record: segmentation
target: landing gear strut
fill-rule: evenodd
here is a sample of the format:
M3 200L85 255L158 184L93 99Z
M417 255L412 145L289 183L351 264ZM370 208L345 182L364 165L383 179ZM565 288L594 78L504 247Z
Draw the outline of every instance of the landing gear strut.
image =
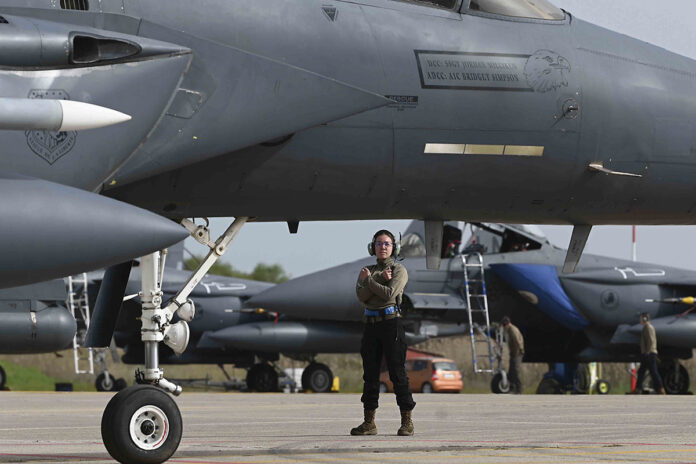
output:
M195 313L193 302L187 297L216 261L227 249L231 241L249 218L239 216L216 242L211 242L207 227L195 225L192 221L183 220L181 224L188 229L196 240L208 246L211 250L198 268L191 276L176 296L162 309L162 291L161 291L166 253L157 252L141 258L142 289L140 296L142 304L142 323L141 336L145 349L145 370L136 372L136 385L124 389L112 398L104 412L102 419L102 437L106 448L111 456L122 463L159 464L170 458L178 448L181 439L183 428L181 415L177 405L167 393L177 396L182 392L182 387L165 379L159 365L158 343L163 342L178 354L183 353L188 345L189 333L187 322L192 320ZM178 315L181 321L172 324L174 314Z

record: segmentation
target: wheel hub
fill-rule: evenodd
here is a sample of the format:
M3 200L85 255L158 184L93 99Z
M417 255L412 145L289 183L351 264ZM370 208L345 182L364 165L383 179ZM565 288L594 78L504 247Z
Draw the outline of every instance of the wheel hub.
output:
M135 445L144 450L153 450L161 447L166 440L169 433L169 421L165 413L159 408L153 405L146 405L137 410L131 418L130 425L130 435L132 440Z
M314 385L316 389L320 391L327 387L329 381L328 376L323 372L319 371L315 373L314 374L312 379Z
M141 431L144 435L152 435L154 432L156 428L155 427L155 423L150 420L146 420L142 422L140 427Z

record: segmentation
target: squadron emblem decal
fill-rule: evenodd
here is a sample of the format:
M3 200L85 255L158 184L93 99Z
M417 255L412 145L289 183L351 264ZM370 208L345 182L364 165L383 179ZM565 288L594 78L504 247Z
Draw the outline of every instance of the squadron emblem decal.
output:
M72 150L75 144L77 135L77 131L69 131L57 132L37 130L31 130L25 132L29 148L48 163L52 165L60 158ZM58 99L69 100L69 95L63 90L58 90L51 89L47 90L33 90L29 93L28 98L49 99Z
M532 55L528 59L524 69L525 74L528 84L535 90L542 93L557 89L563 86L568 87L567 75L571 69L570 63L567 59L555 52L548 50L538 50Z

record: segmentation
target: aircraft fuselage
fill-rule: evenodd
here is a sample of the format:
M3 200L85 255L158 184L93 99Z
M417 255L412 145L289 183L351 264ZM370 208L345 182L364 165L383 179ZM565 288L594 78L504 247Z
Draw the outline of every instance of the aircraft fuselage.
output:
M146 182L125 185L109 194L171 216L202 214L210 216L249 215L265 220L301 220L411 217L559 223L692 223L691 181L696 154L691 118L696 111L696 63L664 50L569 17L562 21L537 21L466 14L395 0L371 0L358 3L335 2L338 13L332 22L319 2L208 2L211 10L226 12L205 19L181 14L189 5L175 1L163 12L156 2L138 2L126 7L126 12L197 37L175 42L194 50L195 60L182 86L207 97L189 119L167 115L142 149L148 156L135 157L115 178L118 184L146 176ZM260 117L254 127L275 124L280 127L304 109L302 101L259 116L234 103L247 73L262 81L259 65L234 56L239 50L305 70L393 100L386 106L318 125L291 133L264 131L264 136L277 143L237 147L240 137L252 141L251 133L235 134L244 119ZM609 175L588 169L594 161L613 171L642 175L638 177ZM278 84L269 90L281 97L288 89ZM174 38L152 34L152 38L173 42ZM215 71L225 63L227 74ZM263 89L245 89L265 95ZM206 178L205 186L194 179Z

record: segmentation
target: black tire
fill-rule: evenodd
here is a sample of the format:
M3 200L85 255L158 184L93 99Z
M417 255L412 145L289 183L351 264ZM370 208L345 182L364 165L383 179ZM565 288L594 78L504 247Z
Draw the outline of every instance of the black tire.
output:
M586 394L590 392L590 377L589 365L585 363L580 363L577 368L574 375L574 386L577 393Z
M251 367L248 372L246 380L247 386L250 390L261 392L274 392L278 390L278 374L272 366L268 364L259 363Z
M537 388L537 394L558 394L562 393L562 389L560 383L554 379L550 378L543 378L540 382Z
M598 379L595 385L595 389L598 394L602 395L609 394L611 389L611 385L610 384L607 380L603 379Z
M680 364L677 364L678 368L676 370L673 363L665 363L670 365L667 369L659 368L658 370L662 378L665 390L667 394L686 394L689 389L690 381L688 372L684 366Z
M387 393L388 391L388 387L386 383L382 382L380 382L379 387L379 392L382 393Z
M0 365L0 390L3 390L5 387L7 378L4 370Z
M120 391L128 387L126 380L122 378L118 378L114 383L114 391Z
M136 385L127 388L116 394L107 405L102 418L101 429L102 436L106 449L113 458L124 464L159 464L170 458L178 448L183 430L182 418L178 407L170 395L156 387L148 385Z
M491 381L491 391L496 394L506 394L510 393L510 383L506 375L504 383L503 378L503 373L496 373L493 377Z
M421 393L428 394L434 393L434 391L433 387L430 383L426 382L422 385L421 389Z
M310 390L316 393L325 393L330 392L333 384L333 374L329 367L320 363L310 363L304 370L302 376L302 388L305 390Z
M115 391L115 386L116 382L115 378L111 375L107 377L105 373L102 373L97 376L95 383L96 391L105 392Z

